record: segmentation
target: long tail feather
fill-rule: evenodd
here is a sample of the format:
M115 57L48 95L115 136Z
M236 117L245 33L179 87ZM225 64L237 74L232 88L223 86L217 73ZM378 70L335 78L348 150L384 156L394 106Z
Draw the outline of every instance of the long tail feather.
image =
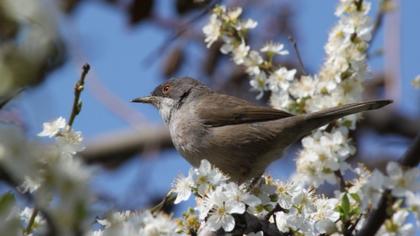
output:
M325 109L320 111L309 114L303 115L301 126L300 126L302 133L300 133L300 137L304 136L310 133L310 131L323 126L335 120L351 114L357 113L365 111L378 109L392 103L392 100L377 100L371 101L357 103L353 103L340 106L332 108Z

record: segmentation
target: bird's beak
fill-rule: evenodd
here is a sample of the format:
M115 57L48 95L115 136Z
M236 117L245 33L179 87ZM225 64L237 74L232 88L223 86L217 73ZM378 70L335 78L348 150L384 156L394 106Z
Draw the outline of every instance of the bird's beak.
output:
M131 100L131 102L140 103L142 103L155 104L156 98L155 96L146 96L144 97L139 97Z

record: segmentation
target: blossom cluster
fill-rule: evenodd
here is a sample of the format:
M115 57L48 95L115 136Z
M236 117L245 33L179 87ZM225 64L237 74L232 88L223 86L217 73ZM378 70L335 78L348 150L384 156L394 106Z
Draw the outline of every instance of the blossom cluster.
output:
M172 236L179 235L177 223L167 215L163 213L159 213L154 215L149 211L137 212L127 211L122 212L115 212L111 214L106 219L97 220L103 229L95 230L89 232L88 236L108 236L121 235L125 236L148 235L157 235Z
M341 0L335 13L340 18L338 23L331 31L325 49L327 56L324 65L318 75L313 78L313 84L314 92L309 97L296 99L296 103L301 104L305 112L312 112L326 108L354 102L360 100L362 95L362 80L367 77L366 53L371 36L372 26L368 13L370 9L370 3L366 1ZM338 178L334 177L334 173L343 173L349 168L345 160L356 152L348 133L348 129L354 129L359 115L351 115L340 120L331 131L323 130L317 131L302 141L303 149L299 155L298 160L297 172L309 185L318 186L325 182L333 184L338 182Z
M405 170L398 164L394 162L388 163L386 175L377 170L370 172L362 166L356 169L359 177L352 185L348 192L337 192L330 198L319 194L312 188L306 188L294 181L284 182L278 181L268 177L263 177L259 183L254 185L247 183L240 185L232 182L206 160L202 160L200 167L196 169L191 169L186 177L181 176L175 182L172 192L177 195L175 200L176 204L189 199L193 194L196 198L196 207L187 211L179 222L179 227L177 232L184 233L224 230L224 232L230 232L235 229L236 222L241 215L250 214L260 219L268 218L271 223L275 224L279 232L308 235L331 234L342 235L342 228L344 224L354 224L354 229L359 230L365 222L367 213L376 207L384 191L389 190L393 196L405 199L405 204L399 203L398 207L394 205L396 213L394 217L382 227L380 232L384 233L394 230L402 235L412 235L414 231L413 225L405 223L411 211L416 217L420 226L420 196L415 193L420 190L419 180L420 170L416 168Z
M230 182L228 178L223 176L219 170L211 166L207 160L202 160L200 167L196 169L191 169L187 177L181 177L176 180L173 190L177 195L175 203L186 200L193 194L196 196L197 203L195 211L201 224L196 230L200 232L207 230L212 231L216 231L222 229L226 232L231 232L235 227L235 221L239 219L239 215L249 214L254 215L259 218L263 218L270 214L276 213L271 218L272 223L276 223L280 232L301 232L307 234L313 234L326 232L325 226L330 226L325 222L329 222L332 224L339 219L339 214L335 209L337 203L335 199L328 199L315 195L315 192L304 188L291 182L287 183L280 182L268 177L263 177L260 183L255 185L247 183L240 185ZM184 222L182 225L189 229L189 222ZM282 211L274 211L277 206Z
M273 57L277 55L288 55L288 51L284 49L284 45L272 42L268 43L258 50L252 50L246 41L246 33L257 26L257 22L251 19L243 20L239 18L242 12L242 8L228 9L223 6L216 6L213 10L209 23L202 28L205 35L205 41L209 47L218 40L222 40L223 44L220 50L225 54L231 53L234 63L238 65L244 66L251 79L251 84L254 89L260 92L258 97L262 96L264 91L269 89L280 92L286 90L290 81L293 80L296 70L288 70L284 67L275 68L273 64Z
M277 55L287 55L284 45L270 42L259 50L254 50L247 43L246 34L258 24L251 19L241 20L241 8L226 9L223 5L215 7L208 23L203 29L207 46L218 40L222 41L221 53L231 54L234 63L243 67L250 77L250 86L260 92L257 98L267 91L271 93L270 102L273 107L297 114L314 112L322 109L359 101L362 95L362 81L369 75L366 54L372 35L373 25L368 15L372 4L368 1L348 0L340 0L335 13L339 20L337 24L331 31L325 48L326 54L325 62L318 74L297 76L297 71L275 64L273 57ZM356 152L348 132L355 128L359 115L349 115L326 127L322 127L301 140L303 148L299 153L297 160L297 173L293 176L294 184L303 189L307 186L318 187L326 182L330 184L339 184L342 191L335 194L335 198L328 198L335 203L341 220L334 219L320 223L308 220L312 217L302 217L299 221L288 220L290 211L280 211L275 214L282 215L283 223L277 223L281 232L301 232L308 236L314 233L332 233L350 222L358 222L354 229L360 229L364 222L365 215L376 207L382 195L388 190L398 199L405 199L405 207L401 202L391 207L395 213L392 219L388 219L381 229L381 234L398 232L405 236L413 233L413 226L405 223L409 211L417 215L418 196L416 197L418 174L418 169L405 170L393 161L387 166L387 176L376 170L371 173L364 168L360 167L353 170L346 160ZM309 230L301 223L307 220L309 226L322 225L323 228ZM356 176L350 180L345 180L343 176L352 169L350 176ZM251 27L241 27L246 24ZM283 229L281 225L289 227Z
M75 131L68 126L64 118L61 117L54 121L45 123L42 131L38 136L54 138L52 143L46 144L35 141L28 140L19 128L4 124L0 125L0 166L2 171L11 177L10 182L14 185L19 185L18 191L23 195L31 194L34 207L38 208L34 213L32 208L24 208L20 214L14 200L8 201L10 208L10 219L15 219L11 216L21 217L20 226L26 228L28 233L36 232L40 234L45 233L46 227L44 218L46 213L51 218L58 219L55 226L61 235L70 235L76 226L87 227L85 222L89 193L87 184L90 176L90 172L77 157L76 153L83 149L81 133ZM29 220L33 216L35 220ZM18 235L10 233L9 235Z

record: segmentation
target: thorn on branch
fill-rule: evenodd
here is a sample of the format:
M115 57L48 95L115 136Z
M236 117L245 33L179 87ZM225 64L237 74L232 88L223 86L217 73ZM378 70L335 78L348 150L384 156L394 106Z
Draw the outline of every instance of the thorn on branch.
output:
M292 45L297 56L298 61L302 71L304 75L308 75L306 71L301 57L300 52L298 48L297 43L293 36L290 35L288 38L288 39Z
M71 128L73 124L76 116L80 113L82 107L82 103L80 100L80 96L84 88L84 85L86 76L90 69L90 65L86 63L86 64L83 65L80 79L76 82L74 90L74 97L72 109L68 123L68 124Z

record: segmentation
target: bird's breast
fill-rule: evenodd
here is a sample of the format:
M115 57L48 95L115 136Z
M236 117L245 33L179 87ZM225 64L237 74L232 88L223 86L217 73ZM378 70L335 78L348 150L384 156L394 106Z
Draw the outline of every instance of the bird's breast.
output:
M181 153L184 158L194 166L199 166L203 153L200 153L205 149L203 146L203 141L204 137L207 133L205 128L197 120L192 117L194 115L187 111L185 112L180 112L174 113L169 125L170 133L173 143L176 149Z

